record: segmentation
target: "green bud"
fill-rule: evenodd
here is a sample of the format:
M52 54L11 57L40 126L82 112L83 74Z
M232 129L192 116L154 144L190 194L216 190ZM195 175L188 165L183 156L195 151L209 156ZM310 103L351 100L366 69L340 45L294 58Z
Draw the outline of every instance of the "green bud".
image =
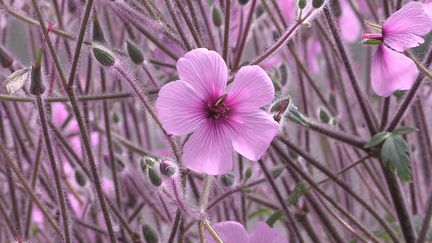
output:
M68 10L70 13L74 13L76 11L77 7L75 1L76 0L68 0L67 2Z
M228 173L226 174L221 176L221 181L224 185L228 187L233 185L235 181L235 177L232 173Z
M299 0L298 3L298 8L300 9L304 9L306 7L307 3L307 1L305 0Z
M143 173L146 174L147 172L148 167L146 162L145 159L146 158L141 158L140 161L140 166Z
M223 21L222 22L223 17L221 12L219 8L215 6L213 6L212 9L212 18L213 22L216 27L220 27L221 26Z
M142 227L142 231L145 239L147 243L157 243L159 242L159 238L158 235L149 225L145 224Z
M302 113L298 111L298 109L294 104L290 104L287 112L286 118L301 125L305 127L309 127L308 120Z
M94 12L93 19L93 25L92 40L96 42L103 43L107 42L105 40L105 38L103 32L103 30L101 26L96 12Z
M271 174L273 178L274 179L275 179L282 175L284 171L285 167L284 166L280 166L280 167L273 168L271 172Z
M340 17L342 13L341 8L339 1L340 0L332 0L330 3L332 7L334 15L337 17Z
M331 117L329 113L325 108L321 107L319 109L319 118L321 122L325 123L329 123L331 119Z
M87 181L85 176L80 170L76 170L74 174L75 179L79 186L84 187L85 186Z
M135 64L139 64L143 63L144 59L144 58L143 54L140 48L133 42L128 40L127 43L127 50L128 54L131 59Z
M157 163L157 162L154 158L150 157L145 157L143 158L145 163L146 163L148 167L154 167Z
M323 5L325 0L313 0L312 2L312 6L315 8L319 8Z
M246 5L249 1L250 0L239 0L238 2L242 5Z
M248 167L245 172L245 178L246 180L252 177L253 173L252 167Z
M113 52L111 50L104 46L96 43L92 43L92 50L93 54L99 63L103 65L108 67L113 65L115 62L115 56Z
M112 119L115 124L119 124L121 120L120 114L118 112L114 112L112 115Z
M13 63L13 59L4 49L0 47L0 64L5 68L9 68Z
M170 176L174 175L176 171L177 170L175 165L174 165L169 161L165 161L165 160L160 163L160 170L161 174L162 174L169 177Z
M162 180L160 176L159 171L154 168L148 168L148 172L147 174L150 181L154 186L158 187L162 184Z
M39 65L32 65L31 72L31 79L30 88L29 90L31 94L36 95L41 95L45 92L45 88L42 82L41 66Z

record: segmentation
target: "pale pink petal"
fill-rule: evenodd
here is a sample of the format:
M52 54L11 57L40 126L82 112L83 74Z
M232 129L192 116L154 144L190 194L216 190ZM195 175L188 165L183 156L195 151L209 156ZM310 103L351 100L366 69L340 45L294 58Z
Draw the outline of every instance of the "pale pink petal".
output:
M225 222L220 222L213 225L212 226L213 228L224 243L248 243L248 235L246 231L243 226L239 223L234 221L223 221ZM212 236L206 231L206 242L211 243L216 243L216 242Z
M68 112L64 104L60 103L55 103L53 104L52 105L52 118L53 124L57 127L59 127L64 123L68 116Z
M257 110L257 111L245 113L235 113L230 116L230 123L235 131L232 137L232 143L235 150L250 160L257 161L267 150L271 142L277 133L279 128L278 124L272 117L262 110Z
M219 98L223 93L226 86L228 74L226 64L220 55L214 51L210 51L204 48L198 48L186 53L184 57L180 58L177 63L177 68L180 80L185 81L195 89L202 100L206 100L210 98Z
M431 20L424 10L422 3L416 2L410 2L403 7L403 8L392 14L389 18L384 21L382 29L384 39L384 43L398 51L403 51L410 48L415 47L423 43L424 39L421 37L429 32L432 26L432 22Z
M429 17L430 18L432 19L432 1L428 1L424 4L423 8L424 6L424 10Z
M361 26L359 21L353 10L349 4L346 0L339 1L341 6L342 14L339 19L340 26L343 39L347 41L348 42L354 42L358 40L361 32Z
M183 160L186 167L196 172L211 175L217 175L224 174L233 168L232 154L232 147L229 128L223 121L208 120L208 121L191 135L184 148Z
M170 133L176 135L184 135L192 132L199 127L206 117L204 108L205 104L200 98L196 91L187 83L183 81L175 81L163 86L159 92L158 98L156 102L156 111L165 129Z
M371 76L373 89L377 95L386 97L391 95L395 90L405 90L410 89L418 73L415 63L403 54L394 51L381 44L376 51L372 59Z
M245 66L240 69L236 75L231 88L226 99L226 103L231 109L236 110L241 110L256 109L266 105L273 101L275 92L274 87L270 78L267 74L261 67L256 65L252 66Z
M277 230L268 226L267 223L263 222L257 222L255 226L252 231L249 235L249 243L285 243L289 241L284 236L284 235Z

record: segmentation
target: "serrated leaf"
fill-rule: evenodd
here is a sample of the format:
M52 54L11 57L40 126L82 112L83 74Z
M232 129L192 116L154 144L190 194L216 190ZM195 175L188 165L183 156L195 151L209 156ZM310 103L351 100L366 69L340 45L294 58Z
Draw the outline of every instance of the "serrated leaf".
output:
M13 94L15 93L24 86L28 79L29 75L29 68L25 68L16 71L9 75L3 82L6 88L8 93Z
M253 212L248 216L248 219L252 219L258 216L263 215L268 215L272 214L273 211L269 209L265 208L264 209L260 209Z
M405 127L401 127L399 128L398 128L392 131L392 134L397 135L402 135L414 132L418 132L419 130L417 128Z
M281 219L282 215L282 211L280 210L278 211L277 211L270 216L266 221L266 222L270 227L274 227L273 226L279 219Z
M381 159L384 165L388 167L401 178L400 179L407 182L411 181L411 167L409 159L409 147L405 140L399 135L392 135L387 138L384 143L381 149Z
M364 145L364 148L369 148L374 147L380 144L385 140L392 134L388 132L381 132L376 134Z
M290 206L296 203L300 198L301 197L308 191L308 189L303 182L299 182L295 187L291 194L289 196L287 200L287 205Z

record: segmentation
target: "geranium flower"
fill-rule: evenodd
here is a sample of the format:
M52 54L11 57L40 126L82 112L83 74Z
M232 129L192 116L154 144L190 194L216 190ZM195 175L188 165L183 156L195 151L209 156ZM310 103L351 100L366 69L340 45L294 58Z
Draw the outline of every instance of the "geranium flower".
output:
M371 77L372 79L372 87L377 95L387 97L397 90L405 90L410 89L418 73L415 63L410 59L400 52L418 46L424 42L423 35L427 34L430 30L432 25L431 20L425 12L422 4L418 2L410 2L393 14L383 22L382 27L377 25L372 25L372 27L381 31L381 33L375 34L364 34L363 38L367 39L365 43L378 43L379 45L372 59Z
M233 221L225 221L212 225L213 228L217 233L224 243L285 243L289 241L277 230L268 226L268 224L264 222L258 222L249 234L240 223ZM217 242L206 232L206 242L212 243Z
M199 48L186 53L184 57L180 58L177 64L177 68L180 80L167 84L160 90L156 105L157 114L166 130L173 135L185 135L192 133L184 147L183 158L185 166L193 171L213 175L224 174L233 168L232 154L233 149L250 160L257 160L264 154L278 130L278 124L265 112L259 108L272 102L274 98L274 87L269 77L263 69L258 66L245 66L239 70L229 90L227 90L228 71L225 62L218 53L203 48Z

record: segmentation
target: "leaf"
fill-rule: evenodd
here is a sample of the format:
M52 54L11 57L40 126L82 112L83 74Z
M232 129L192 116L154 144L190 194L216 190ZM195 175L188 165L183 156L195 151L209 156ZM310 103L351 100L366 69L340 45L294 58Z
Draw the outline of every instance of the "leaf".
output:
M392 131L392 134L397 135L402 135L414 132L418 132L419 130L417 128L405 127L401 127L399 128L398 128Z
M380 144L390 136L391 136L391 133L387 132L382 132L375 134L368 142L368 143L364 145L364 148L371 148L376 146Z
M384 165L388 167L396 173L402 180L406 182L410 182L412 177L411 176L411 167L409 159L409 147L405 140L399 135L392 135L387 138L384 143L381 149L381 159Z
M9 75L3 82L6 88L8 93L13 94L15 93L24 86L28 79L29 75L29 68L25 68L16 71Z
M263 215L267 215L272 214L272 210L265 208L264 209L260 209L253 212L248 216L248 219L251 219L258 216Z
M274 227L273 226L282 216L282 212L283 211L279 210L277 211L270 216L266 221L266 222L270 227Z
M301 197L308 191L308 189L303 182L299 182L295 187L294 189L289 196L287 200L287 205L290 206L296 203L299 199Z

